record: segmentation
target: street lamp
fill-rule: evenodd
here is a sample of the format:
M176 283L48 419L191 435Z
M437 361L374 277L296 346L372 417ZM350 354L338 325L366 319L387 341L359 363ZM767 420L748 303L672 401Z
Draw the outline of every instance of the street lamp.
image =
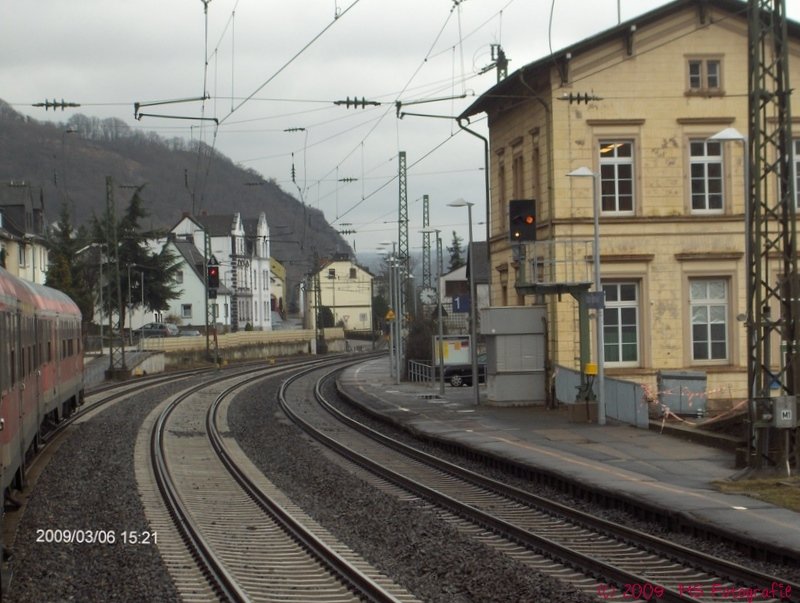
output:
M393 250L389 254L387 249L387 261L389 269L389 281L390 307L394 314L394 318L390 323L390 372L395 378L395 383L399 384L401 380L402 354L402 316L400 282L400 264L397 260L396 251L396 242L385 241L380 244L387 246L391 244Z
M746 289L747 302L746 309L746 331L749 350L748 355L752 354L756 346L757 331L753 321L752 309L754 284L749 271L749 263L751 259L751 214L750 191L750 170L749 159L747 155L748 141L746 136L733 127L728 127L711 136L708 140L720 142L737 141L742 142L743 154L744 190L743 204L744 208L745 255ZM752 402L757 397L755 376L749 367L748 374L750 403L748 405L748 413L750 429L748 440L748 464L753 457L754 452L752 448L754 437L755 410ZM748 356L748 365L751 365L750 360Z
M750 173L749 159L747 156L747 137L736 129L732 127L728 127L713 135L708 140L717 142L738 141L742 143L743 151L744 187L744 195L743 199L744 209L745 251L745 262L750 262L750 205L749 201L750 183ZM750 305L750 301L752 298L752 284L748 274L747 283L747 321L748 329L751 329L752 319Z
M441 290L442 268L441 255L442 251L441 230L431 228L427 228L420 231L424 233L436 233L436 242L437 264L438 268L437 275L437 319L438 341L439 390L440 395L444 397L444 365L443 342L442 292Z
M744 209L745 249L745 261L750 262L750 205L749 201L750 185L750 173L749 159L747 156L747 137L736 129L732 127L728 127L713 135L708 140L717 142L738 141L742 143L743 151L744 187L744 195L743 199ZM748 301L747 312L747 321L748 329L752 322L751 319L750 301L752 298L752 284L748 276L747 283L747 297Z
M463 199L458 199L446 205L453 207L467 207L468 211L468 245L470 297L470 327L471 349L472 377L472 385L474 389L475 400L475 404L479 406L480 400L480 396L478 376L477 351L477 304L476 285L474 265L474 253L472 249L473 238L472 219L472 207L474 203L468 202Z
M606 425L606 415L604 389L604 296L602 292L600 265L599 238L599 216L600 212L599 175L584 166L567 173L568 177L591 177L593 181L593 200L594 246L593 252L594 284L595 291L601 299L597 302L596 313L597 347L597 399L598 425Z

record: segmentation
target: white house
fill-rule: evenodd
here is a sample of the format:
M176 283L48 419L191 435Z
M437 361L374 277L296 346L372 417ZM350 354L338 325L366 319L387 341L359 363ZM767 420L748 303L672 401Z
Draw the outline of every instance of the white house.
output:
M474 254L474 261L477 299L478 301L477 310L488 307L489 303L488 265L485 242L473 242L471 247L468 251L467 264L442 275L439 280L439 284L442 295L443 308L448 315L446 322L447 328L451 334L459 331L465 334L469 332L470 285L469 280L469 254Z
M0 185L0 264L12 274L28 281L40 284L45 283L48 266L48 256L44 238L43 200L40 191L38 201L34 200L33 190L28 183L9 182Z
M177 240L191 242L202 256L206 247L206 236L210 252L209 260L215 259L220 269L220 288L229 292L228 302L218 299L213 305L218 311L218 321L235 331L249 327L258 330L271 330L269 232L265 214L261 213L257 219L243 220L238 212L232 214L191 216L185 215L171 230Z
M181 262L181 266L176 276L176 285L181 291L179 298L170 301L168 314L180 317L182 326L204 326L206 321L206 311L205 300L206 286L205 259L202 252L191 242L172 237L165 243L169 250ZM218 325L225 329L230 327L230 316L231 292L227 287L221 286L217 291L217 298L208 300L211 311L209 318L209 323Z

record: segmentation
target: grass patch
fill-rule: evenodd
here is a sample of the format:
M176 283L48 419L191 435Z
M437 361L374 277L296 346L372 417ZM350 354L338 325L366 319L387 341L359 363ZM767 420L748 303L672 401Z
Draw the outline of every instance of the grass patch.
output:
M800 477L776 477L774 478L734 481L717 481L712 484L719 492L746 495L793 511L800 512Z

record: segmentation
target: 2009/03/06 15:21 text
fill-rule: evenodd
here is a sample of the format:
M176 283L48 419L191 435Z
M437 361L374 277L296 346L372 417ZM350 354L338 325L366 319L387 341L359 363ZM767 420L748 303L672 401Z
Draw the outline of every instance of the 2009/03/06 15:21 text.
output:
M74 529L48 529L38 528L36 532L36 543L57 544L97 544L112 545L116 544L131 545L158 545L158 535L157 531L137 530L118 531L114 530Z

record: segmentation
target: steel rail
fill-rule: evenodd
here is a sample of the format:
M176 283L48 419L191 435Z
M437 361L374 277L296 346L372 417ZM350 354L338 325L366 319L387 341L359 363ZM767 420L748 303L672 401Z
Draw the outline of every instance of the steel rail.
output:
M166 453L164 449L164 433L166 422L170 415L181 402L193 394L207 387L209 383L203 383L189 389L170 403L159 416L151 433L151 450L152 466L157 486L172 518L193 557L200 567L202 572L215 592L226 600L234 602L244 602L250 600L246 593L240 589L235 579L229 573L203 537L198 526L190 516L175 487L166 460Z
M389 481L400 485L458 515L534 549L545 553L570 565L578 567L591 576L600 576L618 585L646 583L640 575L632 573L590 555L576 551L548 538L540 536L518 526L461 502L405 476L400 475L341 444L326 434L321 433L291 409L285 396L286 382L279 396L284 411L309 434L332 448L350 460ZM465 479L474 485L497 492L508 491L512 500L517 501L521 498L536 506L543 506L532 502L539 498L504 486L481 476L468 475L448 463L445 472ZM772 578L726 562L706 556L705 561L726 574L738 576L734 583L751 579L759 581ZM662 600L678 602L703 601L697 598L664 585ZM628 529L625 537L631 539L636 538L648 544L638 544L650 550L658 543L646 535ZM692 554L692 565L703 555L674 544L669 556L681 556L688 552ZM418 462L430 462L431 456L415 450L414 459ZM316 395L322 397L322 381L331 377L330 372L316 383ZM604 522L602 533L614 532L612 522ZM548 513L561 512L554 503L550 503L546 508ZM398 442L391 446L405 451L406 447ZM380 438L383 443L387 440L385 436ZM441 464L436 461L438 471Z
M325 410L350 427L401 453L475 485L528 506L544 510L549 513L568 518L571 522L662 555L682 560L706 571L737 582L748 584L777 581L791 587L794 592L800 593L800 584L790 582L757 571L745 566L724 560L647 533L596 516L497 481L427 453L394 439L351 418L332 405L323 394L319 385L316 392L318 400Z
M392 595L368 576L355 567L307 529L282 507L258 488L237 465L230 455L223 441L216 424L217 414L220 405L224 398L234 391L263 377L259 376L250 378L223 391L209 408L206 415L206 429L213 448L231 475L250 497L264 512L277 521L282 528L298 543L328 568L353 591L366 600L376 603L399 603L398 599ZM301 370L303 374L316 370L328 364L352 364L353 360L334 359L321 362L314 366Z

